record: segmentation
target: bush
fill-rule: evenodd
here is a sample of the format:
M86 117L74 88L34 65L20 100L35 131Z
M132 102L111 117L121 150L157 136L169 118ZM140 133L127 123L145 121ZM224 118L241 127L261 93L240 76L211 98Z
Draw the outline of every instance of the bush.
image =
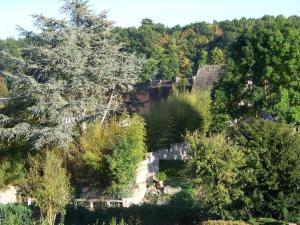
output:
M32 213L30 208L26 206L19 204L10 204L4 205L0 204L0 224L7 225L31 225L33 224L31 216L32 216Z
M107 171L107 175L110 180L110 185L107 190L109 193L114 195L118 197L125 197L129 195L133 187L135 181L136 173L140 160L133 150L134 148L134 139L127 137L122 137L116 144L112 146L112 152L105 156L105 161L108 166Z
M161 181L165 181L167 178L167 177L166 173L162 172L158 172L155 176L157 180Z
M131 189L124 187L133 183L135 176L135 171L139 163L143 160L146 151L145 140L146 131L143 118L137 115L130 116L125 113L118 117L116 115L104 124L96 123L89 124L87 131L80 139L81 151L75 151L76 153L72 155L73 167L73 173L77 182L82 185L81 180L90 186L94 186L108 191L108 194L114 194L118 191Z
M189 163L189 172L198 188L198 201L201 206L207 209L210 214L216 218L229 219L237 219L248 220L252 217L263 217L292 222L300 222L300 216L300 135L294 132L292 128L285 124L262 120L250 120L231 127L228 131L226 138L223 133L211 137L207 137L197 133L187 135L186 140L191 146L194 152L194 158Z
M24 162L20 162L10 159L6 159L8 158L0 160L0 189L6 186L7 185L16 185L25 182L25 169Z
M193 182L196 189L196 200L199 206L207 210L211 216L224 219L234 219L234 211L227 207L236 201L243 195L242 188L243 177L245 176L243 169L245 165L244 153L241 148L232 142L228 141L227 142L224 134L220 134L210 137L208 137L198 132L188 133L186 137L186 142L190 145L193 152L193 159L188 161L188 174Z
M160 171L165 173L168 177L183 177L186 167L185 162L182 160L160 160L159 163L159 169Z
M160 148L167 147L173 143L182 142L184 138L183 137L187 131L193 131L197 129L204 131L208 129L210 122L210 116L209 109L210 101L209 92L199 91L190 93L186 92L180 93L176 92L165 101L151 105L150 112L146 115L147 141L148 150L154 151Z
M284 221L276 220L272 218L250 218L249 222L253 225L285 225L288 224Z
M29 149L21 142L23 141L13 141L9 143L2 141L0 141L0 150L1 148L0 155L0 189L8 185L21 185L25 183L26 179L26 169L25 169L28 157Z
M264 217L291 222L300 222L300 134L294 132L292 128L288 125L283 123L276 123L271 121L259 120L251 120L230 128L228 132L228 136L244 149L246 164L243 172L249 174L245 178L243 190L244 194L239 207L243 207L246 212L251 212L253 217Z

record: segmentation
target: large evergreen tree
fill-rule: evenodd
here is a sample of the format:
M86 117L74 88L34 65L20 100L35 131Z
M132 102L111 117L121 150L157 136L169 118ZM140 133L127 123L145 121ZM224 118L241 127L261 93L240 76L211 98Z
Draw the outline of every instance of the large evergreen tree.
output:
M131 88L136 81L142 67L142 61L137 59L134 55L125 54L122 50L122 45L116 43L115 39L111 32L112 22L108 21L105 13L96 15L88 9L87 2L80 0L65 1L62 11L68 15L69 20L59 20L41 15L34 15L37 32L21 30L27 44L23 52L23 61L8 56L2 52L2 55L18 66L12 73L2 72L12 80L11 97L5 108L0 111L0 136L4 139L24 138L30 141L36 149L51 145L65 146L72 141L77 131L84 132L86 128L86 122L97 119L103 121L111 110L116 110L120 105L120 96Z

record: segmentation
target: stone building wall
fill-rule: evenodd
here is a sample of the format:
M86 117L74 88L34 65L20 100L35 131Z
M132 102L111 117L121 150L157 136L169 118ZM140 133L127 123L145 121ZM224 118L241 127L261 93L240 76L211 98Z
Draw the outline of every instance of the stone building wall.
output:
M136 181L136 186L131 197L122 199L123 205L124 207L128 207L133 204L137 205L142 203L145 195L147 191L146 185L148 180L152 180L156 173L159 172L159 160L186 160L190 158L189 153L189 149L186 143L178 143L170 145L170 148L162 149L155 152L150 152L146 154L145 160L141 162L137 170Z
M14 203L18 202L18 188L13 186L8 186L2 190L0 190L0 204L5 204Z

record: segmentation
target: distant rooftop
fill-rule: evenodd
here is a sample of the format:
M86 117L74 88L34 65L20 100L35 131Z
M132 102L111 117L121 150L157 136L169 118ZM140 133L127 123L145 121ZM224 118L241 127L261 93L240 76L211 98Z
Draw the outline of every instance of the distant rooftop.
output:
M213 86L214 83L219 80L220 76L221 77L224 72L224 65L202 65L204 66L200 66L195 77L195 78L193 86L193 90L201 89L203 90L208 89Z

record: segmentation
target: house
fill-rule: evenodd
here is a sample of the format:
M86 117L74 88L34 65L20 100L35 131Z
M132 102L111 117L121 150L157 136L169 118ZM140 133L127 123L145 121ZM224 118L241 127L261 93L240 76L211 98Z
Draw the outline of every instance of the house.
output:
M194 77L193 90L206 90L212 87L214 83L218 81L221 76L223 75L225 68L225 66L223 65L202 65L204 66L200 66L195 76Z

